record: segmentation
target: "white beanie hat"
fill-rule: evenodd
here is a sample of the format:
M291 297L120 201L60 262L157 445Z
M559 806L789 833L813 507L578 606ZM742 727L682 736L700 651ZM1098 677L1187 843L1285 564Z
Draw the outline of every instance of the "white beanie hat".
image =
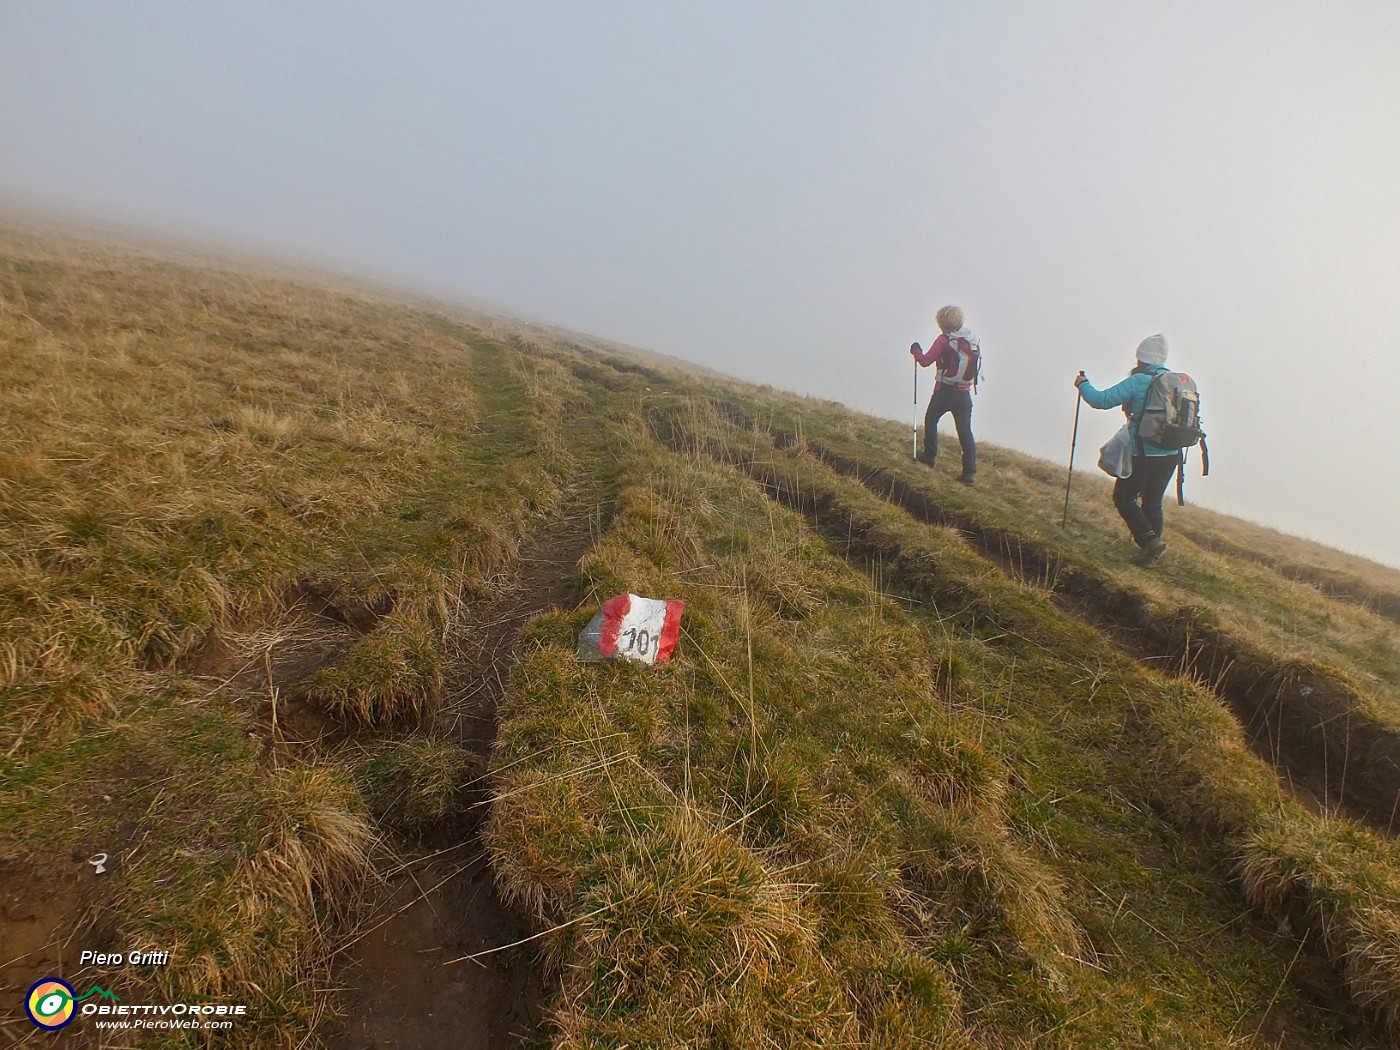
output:
M1164 365L1167 359L1168 349L1167 341L1164 335L1157 334L1148 337L1141 342L1137 348L1136 358L1139 363L1147 365Z

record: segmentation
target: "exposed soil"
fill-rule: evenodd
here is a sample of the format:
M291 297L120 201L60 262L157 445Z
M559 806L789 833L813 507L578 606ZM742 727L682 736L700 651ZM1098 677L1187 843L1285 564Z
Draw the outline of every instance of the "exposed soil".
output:
M455 851L420 861L390 879L390 891L380 910L386 917L372 921L366 934L347 949L341 973L349 992L344 996L346 1019L342 1030L328 1037L330 1047L358 1050L374 1048L499 1048L519 1046L533 1034L540 1021L545 985L527 945L490 954L474 961L462 958L520 941L530 933L498 899L488 861L472 830Z
M79 965L80 951L111 949L110 932L98 929L98 915L110 895L110 877L120 866L121 854L111 855L101 876L87 863L89 854L78 852L65 859L0 858L0 1004L0 1046L19 1045L22 1040L42 1035L23 1013L24 995L35 982L46 977L66 977L76 985L84 971Z
M84 829L65 853L34 843L26 851L0 852L0 1046L33 1045L53 1036L38 1029L28 1018L23 1006L26 993L36 981L49 977L64 979L81 994L97 983L108 984L114 970L80 965L82 951L120 952L128 949L118 932L119 909L126 885L124 868L146 847L146 838L129 809L124 787L150 777L141 755L122 752L88 764L79 775L83 777L78 806L53 818ZM76 1047L92 1045L95 1032L65 1029L63 1043ZM101 858L101 873L92 861Z
M368 931L347 949L339 972L348 989L348 1014L343 1030L327 1040L334 1050L374 1050L403 1047L467 1050L518 1046L536 1033L542 1019L546 988L533 943L517 944L532 933L500 901L479 835L487 811L478 806L455 836L424 843L399 843L408 867L390 878L390 891L379 919L368 922ZM455 633L459 648L444 684L445 730L485 761L495 736L495 711L518 653L517 636L533 616L573 599L576 565L592 541L592 517L585 510L557 523L522 550L518 572L497 598L470 612ZM490 952L474 960L461 957Z

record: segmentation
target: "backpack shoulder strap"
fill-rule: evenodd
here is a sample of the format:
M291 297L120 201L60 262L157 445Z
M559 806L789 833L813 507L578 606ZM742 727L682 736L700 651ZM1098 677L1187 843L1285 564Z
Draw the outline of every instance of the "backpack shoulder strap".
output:
M1155 374L1135 369L1135 373L1148 376L1149 382L1143 393L1143 402L1137 413L1129 412L1126 401L1123 405L1124 412L1130 423L1134 439L1134 455L1145 455L1145 451L1139 431L1139 426L1146 407L1146 400L1152 384L1161 373Z

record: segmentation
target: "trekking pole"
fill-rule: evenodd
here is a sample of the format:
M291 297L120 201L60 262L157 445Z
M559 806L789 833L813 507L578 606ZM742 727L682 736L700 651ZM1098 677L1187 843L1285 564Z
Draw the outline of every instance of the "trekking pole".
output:
M914 395L913 402L912 443L912 454L914 459L918 460L918 413L919 409L918 384L919 363L916 358L914 361L913 390Z
M1062 528L1067 528L1067 523L1069 508L1074 454L1077 441L1077 430L1082 399L1079 392L1077 383L1075 389L1076 408L1072 436L1071 451L1069 459L1069 468L1067 477L1066 492L1062 522ZM1084 376L1085 372L1080 370L1079 375Z

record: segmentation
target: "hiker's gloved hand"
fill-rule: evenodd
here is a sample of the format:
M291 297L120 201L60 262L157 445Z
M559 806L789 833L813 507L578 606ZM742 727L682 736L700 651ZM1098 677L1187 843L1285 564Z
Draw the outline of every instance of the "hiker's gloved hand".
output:
M916 356L922 352L920 344L917 341L911 344L910 351L911 355L916 355Z
M1084 372L1080 371L1075 377L1074 382L1076 389L1082 384L1089 381Z

